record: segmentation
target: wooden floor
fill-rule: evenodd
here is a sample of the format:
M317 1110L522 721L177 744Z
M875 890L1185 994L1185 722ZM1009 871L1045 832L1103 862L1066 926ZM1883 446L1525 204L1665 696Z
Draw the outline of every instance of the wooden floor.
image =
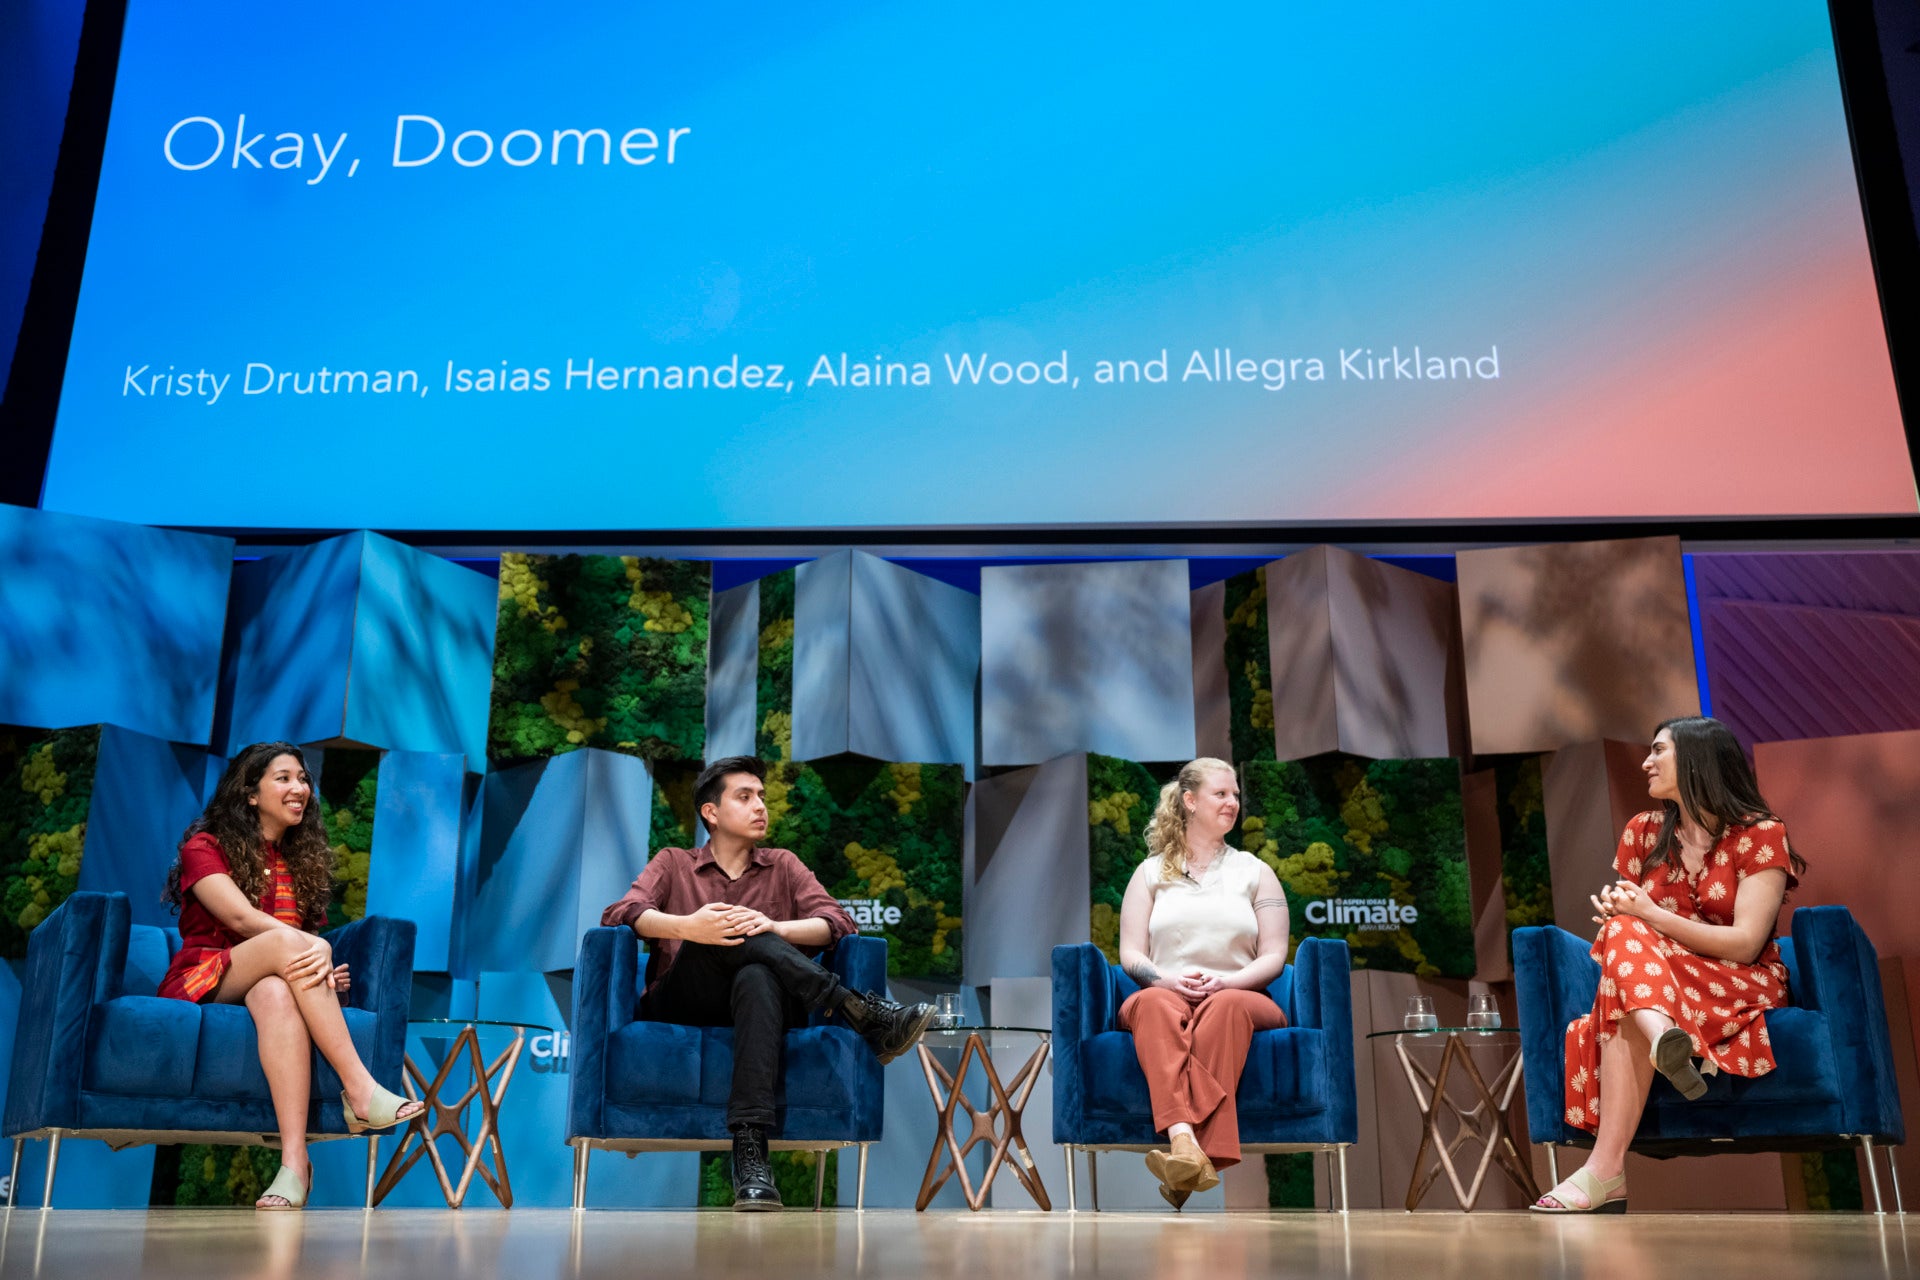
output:
M1470 1277L1739 1277L1910 1277L1920 1259L1920 1222L1858 1215L1648 1215L1544 1220L1521 1213L1457 1215L1399 1213L1142 1215L1104 1214L846 1212L738 1216L726 1211L572 1214L564 1210L472 1211L316 1211L302 1215L203 1210L16 1212L0 1231L0 1277L261 1277L379 1277L540 1280L555 1277L805 1280L870 1276L939 1280L949 1277L1152 1277L1156 1280L1221 1280L1237 1276Z

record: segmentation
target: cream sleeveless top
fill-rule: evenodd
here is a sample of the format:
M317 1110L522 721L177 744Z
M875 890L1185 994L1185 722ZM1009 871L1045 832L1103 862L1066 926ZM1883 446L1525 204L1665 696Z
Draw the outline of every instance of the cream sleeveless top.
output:
M1255 855L1228 847L1208 867L1197 881L1185 875L1169 880L1159 879L1159 859L1149 857L1138 874L1145 876L1153 899L1148 927L1148 958L1153 967L1165 976L1196 969L1222 976L1243 969L1257 958L1258 925L1253 907L1262 863Z

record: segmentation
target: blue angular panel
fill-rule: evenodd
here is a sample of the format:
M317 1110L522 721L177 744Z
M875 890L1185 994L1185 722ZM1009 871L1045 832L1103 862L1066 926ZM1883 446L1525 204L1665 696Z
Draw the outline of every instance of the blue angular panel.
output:
M477 768L485 756L498 586L493 579L463 566L374 534L365 534L354 622L352 664L347 686L345 738L404 751L464 754Z
M0 689L0 722L37 728L112 722L163 739L204 745L210 740L233 550L232 540L0 505Z
M228 752L250 742L279 738L299 742L351 741L366 746L484 758L496 586L481 574L371 533L357 532L237 567L227 656L222 670L219 738Z
M982 570L982 765L1029 765L1074 751L1091 751L1137 761L1184 761L1194 756L1196 735L1188 565L1182 560L989 567Z
M974 594L862 552L851 553L848 686L848 750L882 760L962 764L971 781L976 753L974 691L980 667L980 600ZM800 726L799 696L796 688L796 735Z
M203 810L202 790L210 763L217 768L220 763L203 751L108 725L103 727L77 888L128 894L134 923L175 928L179 920L159 899L185 829Z
M323 742L344 737L346 677L352 654L353 612L363 534L354 533L233 567L233 601L227 624L227 648L221 667L220 714L215 747L230 757L247 744L263 741Z
M572 969L583 931L598 924L602 910L623 893L647 860L652 791L651 774L643 760L618 753L585 749L489 774L484 783L483 821L463 952L455 958L454 970L464 976L482 972L553 972Z
M414 956L415 971L446 971L450 968L451 936L467 804L468 779L464 755L390 751L381 760L369 872L366 914L412 919L417 927Z

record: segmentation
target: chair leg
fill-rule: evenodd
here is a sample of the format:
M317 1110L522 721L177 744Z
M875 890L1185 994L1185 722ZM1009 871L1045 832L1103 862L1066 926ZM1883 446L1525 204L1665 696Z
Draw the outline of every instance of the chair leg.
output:
M826 1164L830 1153L826 1150L821 1150L816 1153L815 1197L813 1208L816 1213L821 1211L823 1206Z
M1888 1146L1886 1150L1895 1205L1895 1213L1900 1216L1904 1216L1904 1208L1897 1168L1896 1149Z
M1088 1176L1090 1188L1090 1195L1092 1212L1099 1213L1099 1207L1097 1168L1097 1151L1089 1146L1086 1151L1088 1163Z
M43 1212L51 1207L62 1134L59 1130L54 1130L50 1135L43 1194L43 1202L41 1208Z
M859 1143L857 1177L856 1212L864 1212L864 1199L870 1142Z
M1343 1216L1348 1214L1350 1207L1347 1174L1347 1147L1344 1143L1338 1149L1338 1156L1340 1195L1340 1212Z
M1557 1154L1557 1145L1552 1143L1545 1144L1547 1158L1549 1166L1549 1176L1553 1185L1558 1186L1561 1180L1558 1173Z
M1877 1216L1884 1216L1885 1211L1881 1196L1877 1166L1875 1159L1872 1138L1867 1135L1860 1135L1860 1142L1873 1194L1874 1212Z
M588 1139L582 1138L576 1140L574 1146L574 1162L572 1208L576 1211L583 1210L591 1148Z
M20 1183L19 1174L24 1145L24 1139L15 1139L13 1143L11 1176L9 1182L8 1205L9 1213L18 1200Z
M1062 1146L1065 1159L1065 1180L1069 1214L1077 1213L1075 1178L1075 1148L1069 1143Z
M376 1184L378 1141L378 1133L369 1133L367 1140L367 1150L365 1207L371 1209L374 1205L374 1195Z

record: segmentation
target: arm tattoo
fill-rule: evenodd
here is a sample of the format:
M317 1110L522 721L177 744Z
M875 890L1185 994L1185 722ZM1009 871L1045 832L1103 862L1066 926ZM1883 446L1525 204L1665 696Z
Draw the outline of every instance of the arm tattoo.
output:
M1142 987L1154 986L1162 977L1148 961L1143 958L1122 966L1125 973Z
M1284 898L1265 898L1254 901L1254 911L1269 908L1285 908L1286 903Z

